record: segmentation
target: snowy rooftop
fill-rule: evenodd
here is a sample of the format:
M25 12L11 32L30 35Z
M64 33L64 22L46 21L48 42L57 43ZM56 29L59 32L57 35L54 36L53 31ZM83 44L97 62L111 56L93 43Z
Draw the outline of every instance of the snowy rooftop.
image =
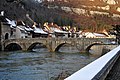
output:
M85 35L87 37L109 37L107 36L103 33L99 33L91 32L83 32L82 35Z
M61 29L51 27L50 29L54 32L63 33L68 33L68 32L60 30Z
M106 35L98 33L92 33L96 36L97 36L101 37L106 36Z
M16 26L16 24L14 20L12 20L12 21L7 18L6 18L8 25L9 23L11 28L12 28Z
M33 31L33 29L29 27L25 27L25 30L28 31Z
M47 34L49 34L41 29L43 28L36 28L35 26L34 31L36 33Z
M23 31L25 31L25 29L20 26L17 26L17 28Z

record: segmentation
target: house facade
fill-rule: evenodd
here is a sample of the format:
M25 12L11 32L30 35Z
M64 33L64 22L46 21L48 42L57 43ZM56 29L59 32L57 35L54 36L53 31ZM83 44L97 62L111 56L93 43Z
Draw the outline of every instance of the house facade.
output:
M4 16L0 16L0 48L1 50L1 45L4 40L10 39L10 38L12 34L10 26L7 22Z
M0 16L0 37L1 41L3 41L7 39L11 39L10 38L12 34L10 26L10 24L8 24L4 16Z

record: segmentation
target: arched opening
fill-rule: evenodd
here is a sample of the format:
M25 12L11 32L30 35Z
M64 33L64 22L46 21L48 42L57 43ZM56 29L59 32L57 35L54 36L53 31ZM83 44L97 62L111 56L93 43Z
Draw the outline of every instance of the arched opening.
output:
M12 44L7 45L4 50L7 51L13 51L22 50L21 46L15 43L10 43Z
M43 52L48 52L48 48L46 47L47 46L42 43L35 42L37 43L33 43L33 44L29 46L28 51L32 51Z
M66 43L63 43L58 46L57 47L55 50L57 52L59 52L60 48Z
M77 47L67 43L61 43L63 44L58 45L56 49L54 50L57 52L72 53L76 53L81 52L76 48Z
M92 46L96 45L100 45L102 43L94 43L90 45L86 48L86 51L89 51Z
M103 50L105 46L104 44L99 43L95 43L93 44L92 44L86 48L86 51L90 53L92 55L97 56L101 56L103 54Z
M5 35L5 40L9 38L9 34L7 32Z

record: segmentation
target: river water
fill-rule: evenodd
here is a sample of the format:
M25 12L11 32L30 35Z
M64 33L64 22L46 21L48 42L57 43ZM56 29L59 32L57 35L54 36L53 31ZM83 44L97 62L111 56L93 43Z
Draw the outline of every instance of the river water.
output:
M47 50L43 48L39 49L34 49L33 51L35 52L26 52L20 51L4 52L0 52L0 80L58 80L57 77L61 75L60 74L66 73L67 77L68 76L72 74L88 64L98 58L101 55L97 56L90 55L87 53L78 53L76 49L75 51L74 48L67 48L66 50L64 46L63 48L61 48L60 52L53 53L48 51ZM91 51L94 52L95 50ZM96 50L96 47L95 48Z

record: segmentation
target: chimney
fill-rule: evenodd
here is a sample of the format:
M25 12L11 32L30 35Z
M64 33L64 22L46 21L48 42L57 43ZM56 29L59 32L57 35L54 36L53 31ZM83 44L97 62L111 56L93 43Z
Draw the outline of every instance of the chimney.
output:
M4 11L1 11L1 16L4 16Z

